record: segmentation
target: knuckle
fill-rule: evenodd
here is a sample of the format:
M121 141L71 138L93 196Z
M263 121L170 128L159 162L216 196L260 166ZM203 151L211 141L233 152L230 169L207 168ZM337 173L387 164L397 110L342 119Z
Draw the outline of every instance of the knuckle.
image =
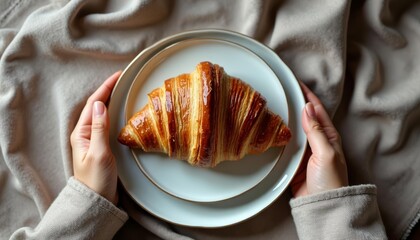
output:
M90 106L91 104L92 106L95 101L96 100L92 94L90 97L89 96L86 103L88 103L86 105Z
M70 143L73 147L77 141L77 137L76 130L75 130L71 133L70 138Z
M337 131L336 136L336 140L341 146L342 142L342 137L341 136Z
M73 144L75 140L75 135L74 130L70 135L70 142Z
M105 131L105 125L103 121L93 121L91 126L92 132L99 133L101 133Z
M322 125L321 127L320 123L316 122L317 123L314 123L311 127L312 130L322 132L324 131Z
M338 131L333 127L329 127L324 130L329 133L327 134L331 140L335 141L339 143L341 143L341 137Z

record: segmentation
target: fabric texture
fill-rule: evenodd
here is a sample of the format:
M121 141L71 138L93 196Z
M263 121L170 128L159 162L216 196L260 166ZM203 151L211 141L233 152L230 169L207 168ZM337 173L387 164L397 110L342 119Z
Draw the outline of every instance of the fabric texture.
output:
M342 137L351 184L376 184L378 204L388 237L392 239L407 238L418 220L420 207L419 171L420 167L420 106L420 2L412 0L367 0L363 1L297 0L248 0L203 0L199 1L143 0L61 0L55 1L41 0L0 1L0 233L8 239L17 229L37 226L72 174L72 162L69 138L87 98L111 73L124 68L139 52L164 37L186 30L209 28L218 28L236 31L247 35L267 45L277 53L301 80L307 84L321 99L328 109ZM122 202L131 217L128 226L124 226L116 236L141 236L168 239L187 237L201 239L297 239L296 233L288 204L290 193L286 192L268 208L253 218L236 225L217 229L199 229L173 225L154 218L140 208L128 197ZM124 235L123 230L133 234Z
M313 239L315 234L317 239L374 239L383 240L387 238L378 207L376 197L376 187L373 185L356 185L358 186L345 187L291 200L290 203L292 210L292 214L296 227L298 235L300 240Z
M99 195L71 176L66 186L51 205L40 222L35 228L25 227L19 229L12 235L10 239L111 239L115 234L128 219L128 215L106 199Z

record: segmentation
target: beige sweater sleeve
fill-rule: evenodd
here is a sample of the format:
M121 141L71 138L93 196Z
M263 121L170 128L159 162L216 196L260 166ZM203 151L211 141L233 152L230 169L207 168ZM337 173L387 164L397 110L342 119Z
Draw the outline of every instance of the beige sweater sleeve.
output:
M360 185L354 186L346 187L304 197L293 199L290 202L292 210L292 214L297 230L298 235L300 240L311 239L387 239L384 227L381 218L377 203L376 194L376 187L373 185Z
M34 228L25 227L19 229L13 233L10 239L111 239L128 218L127 214L80 182L72 177L64 188L49 208L38 225Z

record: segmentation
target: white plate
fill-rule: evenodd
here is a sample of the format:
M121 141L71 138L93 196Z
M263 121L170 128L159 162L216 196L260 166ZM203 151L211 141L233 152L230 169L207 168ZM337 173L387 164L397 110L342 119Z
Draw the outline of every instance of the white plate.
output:
M166 221L184 226L214 228L230 225L243 221L257 214L278 198L286 189L298 168L306 148L306 137L301 126L301 112L304 106L305 102L297 80L290 70L273 51L260 43L243 35L222 30L199 30L179 34L162 40L138 55L124 71L112 94L109 108L111 124L110 135L111 148L117 159L119 178L126 191L140 206L155 216ZM203 203L186 201L172 196L162 191L148 180L146 176L139 170L129 150L117 142L117 137L120 130L125 124L124 108L125 100L132 82L143 65L153 56L165 48L177 42L188 39L204 39L211 38L234 42L251 50L264 60L271 68L279 78L285 92L289 108L289 123L293 136L273 170L262 182L250 190L234 198L219 202Z
M208 61L218 64L224 68L227 74L237 77L248 83L266 98L268 107L275 113L283 117L284 121L288 124L288 109L286 97L278 78L267 64L251 51L236 44L225 41L212 39L192 39L178 42L166 48L151 58L139 72L130 89L126 104L126 120L132 116L148 102L147 94L154 89L162 86L165 80L183 73L188 73L193 71L199 62ZM163 154L147 153L139 150L133 152L135 158L144 174L157 186L167 193L186 200L200 202L211 202L225 200L237 196L254 187L268 175L280 157L283 148L273 148L262 154L247 156L239 162L223 162L214 168L206 168L194 167L183 161L174 160Z

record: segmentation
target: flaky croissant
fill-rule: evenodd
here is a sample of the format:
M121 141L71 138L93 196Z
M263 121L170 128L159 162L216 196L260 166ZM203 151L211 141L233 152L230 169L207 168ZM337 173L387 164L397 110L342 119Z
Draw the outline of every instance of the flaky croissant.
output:
M195 71L189 74L182 74L176 77L166 80L163 86L154 90L148 94L148 104L130 118L126 126L122 129L118 138L119 142L133 148L140 148L147 152L165 152L171 157L188 161L191 165L205 167L213 167L225 160L237 160L243 158L246 153L262 153L272 146L282 146L287 144L291 137L291 133L280 117L268 109L264 97L247 84L237 78L227 75L219 65L208 62L201 62L196 67Z

